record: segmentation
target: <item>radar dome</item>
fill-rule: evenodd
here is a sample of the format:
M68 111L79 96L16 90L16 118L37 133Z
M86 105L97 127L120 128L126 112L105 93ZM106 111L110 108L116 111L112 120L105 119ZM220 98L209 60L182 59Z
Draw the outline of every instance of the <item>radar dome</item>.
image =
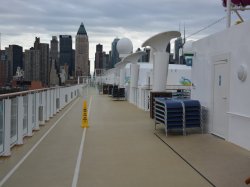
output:
M133 45L130 39L126 38L123 38L119 40L116 47L119 54L119 57L124 57L133 52Z

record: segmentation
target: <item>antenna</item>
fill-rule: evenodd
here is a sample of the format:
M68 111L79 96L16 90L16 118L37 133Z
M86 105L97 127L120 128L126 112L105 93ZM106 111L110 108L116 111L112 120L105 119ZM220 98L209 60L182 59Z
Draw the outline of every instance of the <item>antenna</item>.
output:
M182 58L181 63L184 64L184 45L186 41L185 34L185 23L184 21L183 30L183 37L181 49L182 49Z
M183 43L184 45L186 41L185 32L185 22L184 25L184 43Z

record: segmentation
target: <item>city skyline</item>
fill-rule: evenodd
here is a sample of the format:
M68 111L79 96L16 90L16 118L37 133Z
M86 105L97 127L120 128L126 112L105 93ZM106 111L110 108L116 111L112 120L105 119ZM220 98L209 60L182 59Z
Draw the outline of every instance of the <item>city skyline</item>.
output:
M27 89L28 87L37 88L74 83L76 76L90 76L89 57L89 46L87 33L84 26L82 22L77 33L75 51L72 47L72 35L59 35L59 42L56 36L52 36L50 43L40 43L40 37L35 37L34 46L23 50L23 47L18 45L10 45L1 50L0 51L0 65L1 67L0 86L10 86L14 87L19 83L23 89Z
M104 0L96 2L73 0L69 2L65 0L44 1L38 0L28 0L24 2L17 0L11 0L7 1L3 1L0 10L0 16L1 50L13 44L23 46L23 50L28 49L32 46L33 38L40 37L42 43L50 43L51 36L70 35L74 38L80 23L83 22L88 31L91 68L93 70L95 51L95 46L100 42L103 46L103 50L107 52L111 49L111 44L115 37L121 38L126 37L131 38L135 50L149 37L159 32L170 30L181 30L183 33L183 25L186 24L186 35L188 36L225 16L225 11L221 0L212 0L205 2L197 0L183 1L185 0L156 0L152 2L147 2L140 0L128 0L125 2L117 2L113 0ZM219 23L189 38L195 40L203 37L209 34L224 30L226 24L224 19ZM249 11L243 12L243 18L249 18ZM233 16L233 23L237 20L235 14ZM74 39L72 45L74 50L75 43ZM8 9L12 4L16 5L12 8Z

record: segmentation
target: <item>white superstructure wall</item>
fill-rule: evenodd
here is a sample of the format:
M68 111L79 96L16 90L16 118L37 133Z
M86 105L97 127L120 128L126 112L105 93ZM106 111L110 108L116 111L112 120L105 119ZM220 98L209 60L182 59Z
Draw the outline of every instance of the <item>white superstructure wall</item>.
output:
M225 134L224 138L227 140L250 150L250 95L250 77L249 73L250 67L250 39L249 34L250 26L250 22L244 22L244 23L237 25L223 31L200 40L196 42L194 42L193 47L195 55L194 55L192 71L192 79L193 85L191 95L192 99L197 99L201 101L202 105L206 107L208 111L208 117L207 128L210 133L214 133L216 128L219 124L214 123L214 105L216 96L214 90L216 82L215 69L216 64L220 63L228 64L229 68L228 67L229 80L225 80L229 82L227 97L222 98L228 103L228 108L225 117L227 122L225 125ZM243 64L247 77L245 81L241 81L238 77L238 72ZM222 82L218 82L219 85ZM220 79L221 75L219 75Z

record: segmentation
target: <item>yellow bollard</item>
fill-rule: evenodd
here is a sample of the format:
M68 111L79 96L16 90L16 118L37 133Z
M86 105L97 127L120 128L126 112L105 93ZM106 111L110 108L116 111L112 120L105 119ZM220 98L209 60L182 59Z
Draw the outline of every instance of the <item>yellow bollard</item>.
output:
M87 106L87 102L85 99L83 103L82 119L82 123L81 127L84 128L88 128L89 127L88 122L88 113Z

